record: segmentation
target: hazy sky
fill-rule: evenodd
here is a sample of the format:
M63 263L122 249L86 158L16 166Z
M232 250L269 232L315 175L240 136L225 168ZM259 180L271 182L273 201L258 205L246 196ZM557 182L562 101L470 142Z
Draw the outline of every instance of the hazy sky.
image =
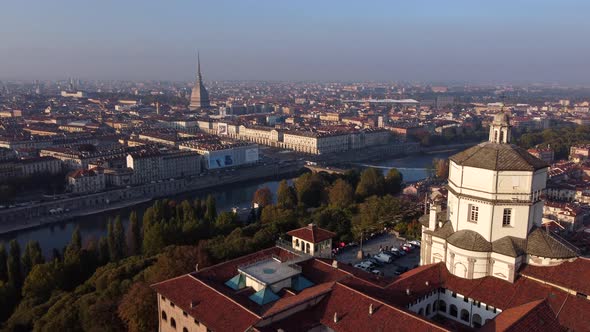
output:
M192 80L194 76L197 48L200 52L205 80L403 80L418 81L533 82L590 83L590 0L467 0L345 1L307 0L174 1L88 0L84 1L38 0L0 0L0 79L60 79L72 76L84 79L130 79Z

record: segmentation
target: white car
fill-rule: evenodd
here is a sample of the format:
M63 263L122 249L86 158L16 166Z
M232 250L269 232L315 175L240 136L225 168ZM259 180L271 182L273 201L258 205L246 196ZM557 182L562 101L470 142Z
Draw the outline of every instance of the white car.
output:
M410 241L409 243L415 246L421 247L419 246L421 246L421 242L416 240L412 240L414 241Z

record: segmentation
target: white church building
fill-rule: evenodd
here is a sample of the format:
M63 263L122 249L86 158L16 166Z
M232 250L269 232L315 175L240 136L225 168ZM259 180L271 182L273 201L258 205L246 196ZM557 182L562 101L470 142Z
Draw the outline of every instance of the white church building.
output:
M541 197L546 185L548 165L521 148L511 144L511 126L508 114L500 113L495 116L490 128L489 140L450 157L448 185L448 196L445 209L442 202L431 202L430 213L421 218L422 230L421 265L443 262L451 273L461 278L474 279L491 276L513 282L521 264L544 266L556 265L577 258L577 249L541 228L543 205Z

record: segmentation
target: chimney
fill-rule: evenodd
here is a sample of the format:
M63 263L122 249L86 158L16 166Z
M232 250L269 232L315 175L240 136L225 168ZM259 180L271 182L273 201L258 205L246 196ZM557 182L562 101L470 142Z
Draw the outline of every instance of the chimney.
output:
M369 315L372 315L374 311L373 304L371 303L369 307Z
M198 302L196 301L191 301L190 303L190 307L191 309L197 306L198 304Z
M337 323L339 320L337 312L334 313L334 319L333 317L334 323Z
M425 284L427 286L429 286L429 281L426 281Z
M433 231L436 230L437 226L437 214L442 211L441 210L441 206L439 202L433 202L430 207L429 222L429 226L428 228Z
M334 259L332 263L332 267L337 269L338 267L338 261Z
M411 292L409 288L406 289L406 294L409 295L411 294Z
M199 272L199 264L197 263L195 267L195 271L198 272Z

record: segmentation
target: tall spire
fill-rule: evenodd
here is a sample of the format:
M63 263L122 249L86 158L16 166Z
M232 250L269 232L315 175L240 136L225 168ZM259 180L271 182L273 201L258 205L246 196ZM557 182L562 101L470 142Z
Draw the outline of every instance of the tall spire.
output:
M201 76L200 61L200 53L198 50L197 56L198 60L197 77L200 81L201 80Z
M209 95L203 83L200 66L200 53L198 50L197 55L197 75L195 84L191 92L190 102L189 109L194 110L210 107Z

